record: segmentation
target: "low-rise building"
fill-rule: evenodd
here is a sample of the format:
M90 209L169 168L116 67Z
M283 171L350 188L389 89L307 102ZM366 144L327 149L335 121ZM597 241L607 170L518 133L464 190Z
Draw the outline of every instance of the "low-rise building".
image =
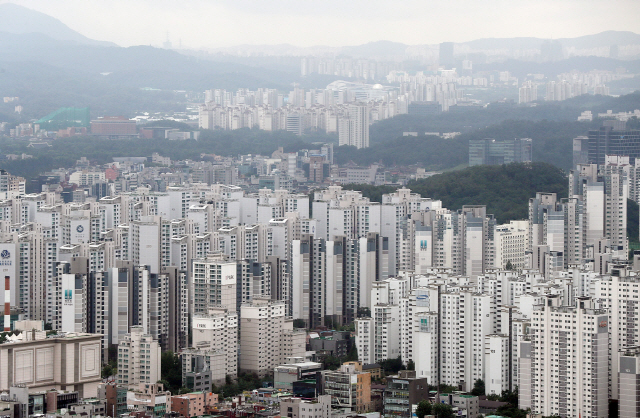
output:
M332 371L329 370L321 372L321 376L318 385L320 394L325 395L331 395L331 399L333 407L349 408L358 413L367 412L371 410L371 374L362 372L360 364L356 362L342 364L340 370Z
M280 402L280 416L290 418L330 418L331 414L331 396L327 395L321 395L315 400L304 400L300 398L283 398Z
M412 405L418 404L422 400L428 399L429 387L428 382L426 378L416 378L416 371L401 370L396 376L387 377L387 386L384 393L384 411L383 413L385 417L412 417Z
M315 380L316 373L322 370L323 367L321 363L311 362L298 362L300 363L288 364L284 364L274 368L274 388L285 390L291 392L293 389L293 383L297 381L313 379Z
M444 403L450 405L454 408L457 408L457 417L476 418L479 414L479 398L476 396L460 393L451 393L449 394L440 394L440 403Z
M14 386L24 386L32 393L52 389L78 392L81 398L96 397L98 386L102 381L101 376L101 345L102 335L85 333L69 333L46 337L45 332L31 331L22 333L18 338L14 338L0 345L0 391L7 391Z
M209 408L213 407L213 405L218 403L218 394L207 392L194 392L175 396L171 396L170 402L171 408L171 412L177 413L186 418L205 415Z
M127 407L129 411L135 411L147 414L150 416L163 416L170 408L171 392L167 391L164 391L164 385L157 383L153 384L141 385L140 390L133 391L131 390L127 392Z

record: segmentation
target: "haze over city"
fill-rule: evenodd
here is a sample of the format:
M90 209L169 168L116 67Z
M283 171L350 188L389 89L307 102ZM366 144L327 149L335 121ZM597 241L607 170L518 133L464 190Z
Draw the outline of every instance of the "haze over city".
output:
M167 32L175 45L180 39L185 48L213 48L249 44L291 44L297 46L344 46L386 40L413 45L438 43L447 41L464 42L482 38L534 37L552 39L583 36L608 30L635 31L639 30L640 2L633 0L608 1L596 0L534 0L525 2L501 0L478 1L468 0L435 1L407 0L396 2L381 0L329 0L320 2L288 0L265 1L257 0L224 0L220 1L190 0L178 2L167 0L20 0L12 2L55 17L73 29L92 39L113 42L121 46L146 45L160 45L165 41Z
M0 418L640 418L640 1L547 0L513 1L161 0L0 0L0 279Z

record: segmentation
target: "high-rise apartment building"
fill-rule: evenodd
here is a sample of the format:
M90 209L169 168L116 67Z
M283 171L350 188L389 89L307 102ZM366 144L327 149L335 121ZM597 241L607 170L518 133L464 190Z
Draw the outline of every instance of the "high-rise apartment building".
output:
M264 376L272 372L274 367L285 364L287 357L304 357L306 345L306 331L294 329L292 320L285 318L285 306L283 302L273 302L267 299L261 299L255 298L252 303L242 305L240 313L240 371L259 374L259 376Z
M219 366L223 369L223 378L227 375L233 376L237 375L238 358L238 313L224 308L210 308L206 314L201 313L193 315L192 330L192 347L202 351L215 351L224 354L223 364ZM210 364L210 370L214 370L214 366Z
M143 327L139 326L132 326L129 334L126 334L119 343L118 348L118 373L116 381L118 385L122 385L134 390L140 389L146 385L154 384L161 379L161 353L159 344L152 336L144 333Z
M192 313L206 313L210 307L222 307L233 311L237 311L237 296L236 292L237 286L237 267L236 262L228 261L222 254L201 259L193 260L192 279L193 293Z
M617 380L615 374L611 377L617 381L620 388L618 405L619 407L618 412L620 417L635 417L640 416L640 393L637 392L640 385L640 349L637 347L629 347L620 353L619 364Z
M347 115L342 117L338 120L338 124L339 146L347 145L353 146L359 149L369 147L369 110L367 104L361 103L349 104Z
M640 278L636 276L630 276L624 266L612 266L610 275L595 278L589 285L590 296L601 301L601 307L609 310L610 314L609 326L608 326L610 342L610 367L611 371L610 390L610 399L621 399L621 393L623 389L615 377L619 371L619 357L621 352L630 348L640 346L640 329L638 325L640 321Z
M547 297L544 305L535 306L531 326L530 362L531 366L529 381L525 383L526 373L520 377L521 387L531 387L531 393L521 393L520 408L530 407L533 413L586 418L608 416L609 313L605 310L594 308L594 301L589 298L578 298L576 306L562 306L562 297ZM527 356L527 350L521 350L521 355Z

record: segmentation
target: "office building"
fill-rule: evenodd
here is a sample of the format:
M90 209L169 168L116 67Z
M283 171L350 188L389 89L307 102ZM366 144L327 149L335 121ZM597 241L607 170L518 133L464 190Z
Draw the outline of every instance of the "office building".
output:
M442 42L439 46L439 57L438 62L440 66L446 69L450 69L455 66L454 55L454 42Z
M310 362L297 362L299 363L284 364L274 368L274 389L281 389L287 392L292 392L294 382L306 380L315 380L317 372L321 372L323 368L322 363Z
M626 123L622 121L612 120L607 120L603 122L603 126L596 130L590 130L588 134L588 163L593 164L604 165L606 161L605 155L611 155L628 156L632 158L640 158L640 130L630 130L626 129Z
M498 141L494 139L474 139L469 141L469 166L482 165L497 165L513 163L528 162L532 162L532 139L528 138L521 138L512 140Z

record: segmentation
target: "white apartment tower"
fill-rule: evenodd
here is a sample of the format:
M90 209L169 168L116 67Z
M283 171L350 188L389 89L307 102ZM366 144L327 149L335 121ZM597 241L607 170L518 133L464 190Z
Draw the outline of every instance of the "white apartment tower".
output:
M293 329L293 321L285 318L285 304L281 302L273 302L269 300L255 298L252 303L242 305L240 313L241 320L240 333L240 371L253 373L264 376L272 372L274 367L285 363L287 357L304 357L306 341L306 331Z
M124 386L131 390L137 390L146 385L153 384L161 379L161 352L159 344L149 335L144 333L142 327L138 326L132 326L130 333L125 335L118 345L118 367L117 384Z
M191 282L193 287L192 294L192 308L193 313L207 313L210 307L221 307L229 309L231 311L237 311L236 292L237 283L236 279L237 275L237 268L235 262L227 261L225 257L220 254L202 259L193 260L192 278Z
M601 302L601 308L608 309L611 314L608 328L611 348L611 357L610 361L611 373L610 398L619 399L622 388L616 378L619 371L619 357L621 352L631 347L640 346L640 301L640 276L627 276L627 271L624 266L611 268L611 275L599 277L591 283L591 296Z
M338 119L339 146L345 145L354 146L359 149L369 147L369 110L367 105L363 103L350 104L348 108L348 114Z
M530 382L522 382L527 377L525 372L520 378L522 388L531 387L531 393L520 392L521 396L520 408L530 407L533 413L578 418L603 418L608 416L608 349L609 316L606 310L595 309L593 300L589 298L577 298L577 306L561 306L561 297L547 297L545 304L534 307L531 329Z
M237 312L222 308L209 308L208 313L204 314L197 314L193 316L192 325L192 346L200 350L214 350L224 354L224 365L225 375L236 376L238 361L237 357L238 349L238 316Z

